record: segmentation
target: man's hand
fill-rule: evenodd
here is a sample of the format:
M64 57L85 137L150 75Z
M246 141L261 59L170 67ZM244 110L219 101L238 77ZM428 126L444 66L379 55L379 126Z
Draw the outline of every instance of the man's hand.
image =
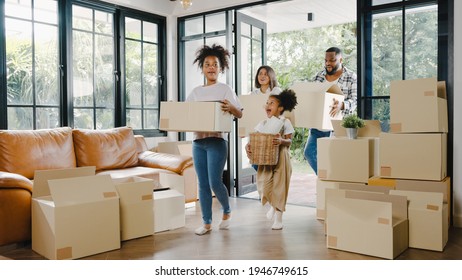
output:
M331 117L335 117L342 109L343 111L343 106L344 106L343 102L339 102L337 99L333 98L333 102L331 106L330 112L329 113Z

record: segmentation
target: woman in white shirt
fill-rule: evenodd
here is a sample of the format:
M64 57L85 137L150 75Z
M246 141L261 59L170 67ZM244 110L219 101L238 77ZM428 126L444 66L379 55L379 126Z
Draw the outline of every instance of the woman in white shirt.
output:
M264 95L278 94L282 91L278 84L276 74L274 70L270 66L265 65L258 67L257 73L255 77L255 89L250 94L266 94Z

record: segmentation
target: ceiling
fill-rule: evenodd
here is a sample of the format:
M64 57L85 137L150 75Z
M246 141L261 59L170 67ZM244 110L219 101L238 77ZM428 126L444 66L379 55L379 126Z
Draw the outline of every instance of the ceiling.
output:
M275 33L287 31L318 27L356 21L356 0L290 0L286 1L275 2L243 9L240 12L263 21L267 23L267 27L268 33ZM313 13L313 20L308 22L308 13Z

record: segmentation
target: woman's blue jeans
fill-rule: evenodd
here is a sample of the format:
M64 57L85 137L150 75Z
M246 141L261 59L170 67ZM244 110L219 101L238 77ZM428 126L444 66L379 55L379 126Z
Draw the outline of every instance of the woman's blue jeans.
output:
M227 141L221 138L210 137L205 139L194 140L192 147L194 165L198 177L199 185L199 200L202 212L203 224L212 224L212 189L222 208L224 214L229 214L231 211L229 203L229 198L227 189L222 180L223 171L227 159L228 147Z
M311 128L309 134L307 142L304 151L304 156L305 158L308 162L315 173L317 176L317 140L320 138L326 137L330 137L331 133L331 131L321 131L317 129Z

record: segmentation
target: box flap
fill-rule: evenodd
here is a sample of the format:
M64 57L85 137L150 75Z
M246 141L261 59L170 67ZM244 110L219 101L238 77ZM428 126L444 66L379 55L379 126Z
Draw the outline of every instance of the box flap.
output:
M343 93L337 84L333 82L296 82L290 88L295 91L296 95L302 94L323 93L327 92L335 94L343 94Z
M94 202L109 199L119 198L118 197L115 187L110 175L92 175L94 176L89 176L70 178L49 180L48 183L51 195L55 203L56 207Z
M86 167L82 167L65 169L43 170L36 170L35 172L33 184L33 190L32 197L39 197L46 196L50 195L49 185L48 184L48 180L87 176L95 175L96 166L88 166Z
M358 137L379 137L380 133L382 132L381 129L381 124L379 120L364 120L365 124L364 128L359 128L358 131ZM346 137L346 129L343 127L341 125L342 120L337 120L333 119L331 120L334 132L335 137Z
M345 190L345 197L347 198L367 200L379 201L392 203L392 215L394 219L403 220L408 219L407 212L407 198L404 196L384 194L380 193L368 192L364 192Z
M412 191L394 190L390 190L390 194L406 196L409 202L409 208L416 209L432 211L443 211L443 194L441 193L430 192Z

